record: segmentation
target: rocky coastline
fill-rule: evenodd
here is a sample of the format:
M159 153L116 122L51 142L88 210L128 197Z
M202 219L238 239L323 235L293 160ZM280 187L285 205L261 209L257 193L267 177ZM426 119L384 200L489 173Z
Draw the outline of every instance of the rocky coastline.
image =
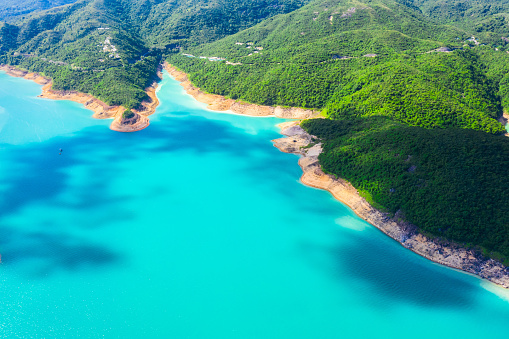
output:
M358 216L374 226L406 248L423 257L442 265L476 275L492 282L504 288L509 288L509 268L492 259L485 258L482 254L455 243L438 239L429 238L419 232L416 226L404 221L397 215L392 218L371 206L350 183L345 180L323 173L317 157L323 151L317 138L309 134L299 126L300 120L279 124L282 134L287 137L273 140L274 146L283 152L301 155L299 164L303 171L301 182L305 185L329 191L335 198L350 207ZM186 74L165 62L164 67L183 87L186 91L198 101L208 104L208 108L215 111L224 111L229 110L234 113L255 116L272 116L293 119L304 119L321 117L320 112L297 108L289 109L282 113L283 108L239 103L219 95L205 93L193 85ZM506 120L509 115L505 114Z
M134 132L146 128L149 124L148 116L154 113L159 103L156 93L157 81L147 88L146 92L150 99L141 103L140 109L131 109L137 118L133 121L132 119L122 120L122 114L126 109L122 106L111 106L96 98L91 95L75 91L61 91L52 89L52 80L35 73L26 71L7 65L0 65L0 70L5 71L8 75L22 78L33 81L43 86L42 94L37 97L48 99L57 100L68 100L83 104L85 108L93 111L93 117L97 119L113 119L110 129L120 132Z
M321 145L314 136L310 135L299 126L300 120L280 124L281 133L287 137L273 140L274 146L283 152L301 155L299 164L303 171L301 180L305 185L329 191L335 198L348 206L360 217L417 254L442 265L477 275L502 287L509 288L509 268L494 260L486 258L476 251L464 248L460 245L442 240L429 238L418 232L417 227L401 220L397 215L392 218L371 206L347 180L336 178L323 172L317 158L322 151ZM150 101L143 103L141 110L133 110L134 116L124 119L121 114L126 110L121 106L110 106L88 94L69 91L56 91L51 89L51 80L34 73L23 71L10 66L0 65L0 70L4 70L10 75L34 81L44 86L40 97L58 100L70 100L84 104L86 108L94 111L93 117L98 119L113 118L111 129L123 132L133 132L146 128L149 124L148 115L154 113L159 101L155 93L157 83L147 89ZM288 108L258 105L240 102L217 95L206 93L193 85L185 73L166 63L164 67L183 87L186 91L198 101L208 104L209 109L221 112L227 111L252 116L271 116L290 119L306 119L320 116L320 112L298 108ZM504 114L505 121L509 120L509 114Z
M109 128L116 131L125 132L134 132L139 131L149 126L149 120L146 116L133 112L133 116L129 118L124 118L122 114L121 114L114 118L114 119Z
M509 288L509 268L492 259L488 259L475 251L464 248L460 245L450 242L429 238L419 232L416 226L400 220L397 215L392 218L371 206L357 191L350 183L345 180L336 178L323 172L318 160L318 155L322 152L321 145L314 136L310 135L299 126L300 120L279 124L282 134L287 137L273 140L274 145L283 152L298 154L302 156L299 160L299 164L303 171L301 180L305 185L329 191L335 198L348 206L361 218L373 225L406 248L411 250L417 254L437 263L473 274L477 275L505 288Z

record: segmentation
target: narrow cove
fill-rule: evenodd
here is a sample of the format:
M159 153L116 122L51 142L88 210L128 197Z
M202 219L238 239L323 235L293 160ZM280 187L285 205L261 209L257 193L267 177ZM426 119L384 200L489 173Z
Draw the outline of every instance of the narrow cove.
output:
M254 118L210 112L190 97L166 72L158 94L161 104L147 129L136 133L121 134L108 130L109 121L91 119L91 112L72 102L57 102L36 98L42 86L0 73L0 158L2 199L0 203L0 302L0 333L4 336L72 336L208 338L311 338L410 336L501 337L509 328L509 293L482 280L429 262L405 249L362 220L326 192L303 186L299 181L298 156L280 153L269 140L279 137L277 123L284 120L269 118Z

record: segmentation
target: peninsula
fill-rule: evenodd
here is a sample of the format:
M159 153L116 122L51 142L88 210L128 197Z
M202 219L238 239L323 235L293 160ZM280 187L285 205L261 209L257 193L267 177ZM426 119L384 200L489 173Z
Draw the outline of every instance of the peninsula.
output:
M110 127L113 131L124 132L134 132L146 128L149 124L148 116L154 113L159 103L156 93L157 82L154 82L152 86L146 88L146 93L149 99L141 102L141 108L129 110L132 113L127 116L123 113L127 110L121 106L111 106L96 98L89 94L81 93L76 91L52 90L52 80L39 74L19 69L15 67L7 65L0 65L0 70L5 71L9 76L20 77L37 83L43 85L42 92L38 97L47 99L58 100L68 100L83 104L85 108L90 109L93 113L93 117L97 119L114 119Z

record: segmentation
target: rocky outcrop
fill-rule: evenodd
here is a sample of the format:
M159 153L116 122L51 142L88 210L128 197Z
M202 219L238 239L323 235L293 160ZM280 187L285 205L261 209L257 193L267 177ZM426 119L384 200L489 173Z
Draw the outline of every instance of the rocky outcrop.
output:
M286 107L276 106L273 113L276 117L291 119L308 119L317 115L321 112L317 111L316 111L294 107Z
M187 93L194 97L197 101L208 104L208 108L215 111L227 111L238 114L253 116L274 116L289 119L306 119L318 116L321 111L300 108L296 107L267 106L241 102L218 95L206 93L193 85L186 74L169 64L165 63L165 68L173 78L180 82L182 87L186 90Z
M420 233L417 227L409 223L402 221L400 214L392 217L377 210L368 203L348 181L326 174L322 170L317 157L321 152L321 145L315 137L310 135L298 126L299 121L280 124L282 133L288 137L273 140L275 146L284 152L299 154L303 156L298 162L304 172L300 180L306 185L328 191L336 198L348 206L359 216L410 250L428 259L443 265L477 275L503 287L509 288L509 268L494 260L485 258L481 253L463 247L452 242L429 238Z
M128 118L124 118L122 114L116 117L110 126L110 129L120 132L133 132L141 130L149 126L149 119L145 116L138 113L133 112L133 116Z

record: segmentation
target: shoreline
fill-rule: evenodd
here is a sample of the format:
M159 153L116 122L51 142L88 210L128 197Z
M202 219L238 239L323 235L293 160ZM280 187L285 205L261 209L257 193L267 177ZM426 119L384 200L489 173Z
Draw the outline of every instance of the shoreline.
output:
M509 289L509 269L493 259L487 259L478 253L451 242L428 238L418 232L418 227L407 222L398 220L398 215L391 218L370 205L349 182L343 179L337 179L323 172L318 160L318 156L322 151L320 143L310 145L314 137L310 135L299 126L301 119L307 119L313 117L319 117L319 113L309 110L308 114L302 114L303 109L287 110L288 114L282 116L276 113L275 107L246 104L239 106L234 106L235 101L219 95L205 93L193 85L185 73L170 65L165 62L164 67L175 80L179 81L184 90L198 101L208 104L208 109L218 112L230 110L235 114L255 116L271 116L285 118L300 119L277 125L285 137L272 140L276 148L283 152L296 154L301 156L298 163L303 172L300 180L304 185L330 192L336 199L349 207L355 214L387 235L409 250L435 263L473 275L491 282L502 288ZM509 119L509 115L505 114L504 118ZM265 111L265 115L259 113Z
M89 94L73 91L60 91L52 89L52 80L37 73L25 71L9 65L0 65L0 70L5 71L7 75L33 81L40 85L43 85L42 92L38 97L43 99L60 100L68 100L82 104L88 109L93 112L92 117L96 119L113 119L109 129L120 132L133 132L141 130L149 126L149 121L148 116L154 113L159 104L159 100L156 94L157 80L145 90L151 100L142 102L140 109L131 109L135 115L135 119L122 120L122 114L126 109L122 106L111 106ZM160 72L158 74L160 78Z
M347 180L336 178L323 172L318 160L318 156L321 152L321 144L317 144L312 147L304 148L311 144L314 137L310 135L299 126L299 121L278 124L282 133L285 137L273 140L274 146L283 152L297 154L302 156L299 160L299 165L303 171L301 182L308 186L328 191L338 200L349 207L355 214L375 227L396 241L404 247L425 258L441 265L480 277L504 288L509 289L509 269L493 259L487 259L480 254L452 242L429 238L418 232L418 227L407 222L400 221L397 215L391 218L370 205Z
M358 216L418 255L439 264L478 276L504 288L509 289L509 269L493 259L487 259L475 251L466 249L455 243L428 238L420 233L415 225L399 220L397 215L391 218L370 205L348 181L324 174L317 158L322 151L320 143L311 145L313 137L299 126L300 120L278 124L284 137L272 140L276 148L283 152L296 154L301 156L298 163L303 172L300 180L304 185L328 191L338 200L346 205ZM156 93L157 82L146 89L151 101L143 102L141 110L132 110L135 116L122 120L122 114L125 109L121 106L110 106L88 94L72 91L56 91L51 89L52 84L51 79L10 66L0 65L0 70L4 70L8 75L34 81L43 86L43 93L37 97L56 100L69 100L80 103L94 112L93 117L97 119L113 118L110 129L121 132L133 132L146 128L149 124L148 116L154 113L159 103ZM299 108L285 108L242 103L217 95L205 93L193 85L185 73L166 63L163 65L171 76L180 83L187 93L200 102L208 104L207 108L216 112L257 117L276 117L290 119L306 119L320 116L318 111L306 110ZM509 120L509 115L504 113L503 119Z
M199 102L207 104L207 109L217 112L223 112L233 114L245 115L257 117L275 117L287 119L307 119L319 116L321 111L294 107L268 106L246 103L226 98L223 96L204 92L199 88L194 86L190 80L187 74L179 70L175 67L165 62L163 66L173 78L179 82L186 92Z

